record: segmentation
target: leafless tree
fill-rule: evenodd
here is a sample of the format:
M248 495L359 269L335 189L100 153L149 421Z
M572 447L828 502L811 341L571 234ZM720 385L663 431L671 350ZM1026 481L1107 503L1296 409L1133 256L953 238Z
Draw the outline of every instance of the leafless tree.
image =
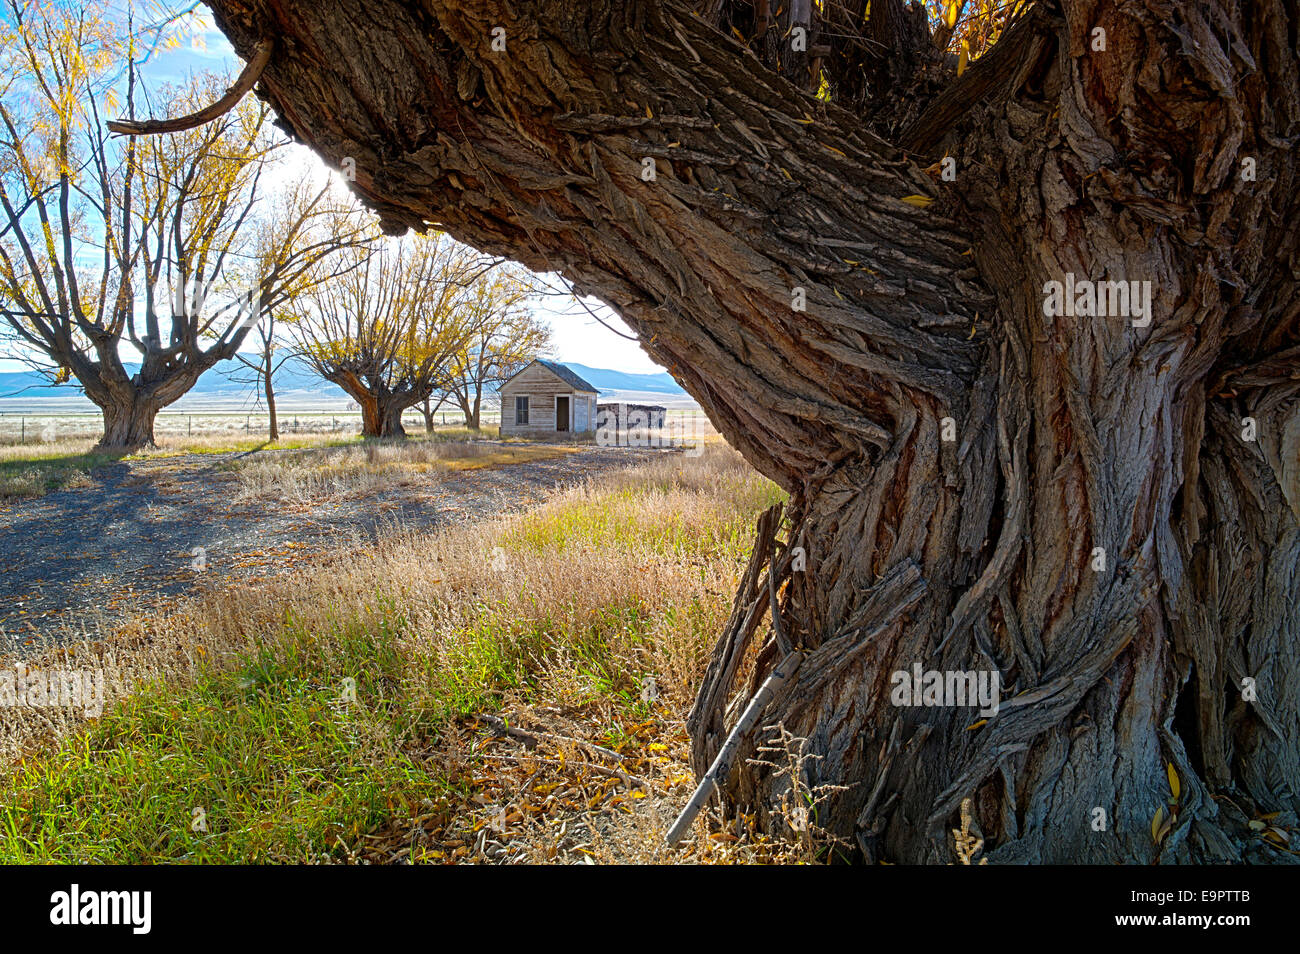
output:
M268 439L275 442L279 437L274 378L276 371L296 352L283 333L278 320L287 307L317 285L333 280L365 259L364 248L374 241L373 227L351 203L331 194L331 184L312 185L303 177L280 196L270 217L261 223L256 244L255 274L273 277L266 285L270 296L261 302L260 316L255 326L257 349L251 353L239 352L235 357L254 376L244 381L258 388L268 411ZM345 248L361 248L363 253L346 259L334 254Z

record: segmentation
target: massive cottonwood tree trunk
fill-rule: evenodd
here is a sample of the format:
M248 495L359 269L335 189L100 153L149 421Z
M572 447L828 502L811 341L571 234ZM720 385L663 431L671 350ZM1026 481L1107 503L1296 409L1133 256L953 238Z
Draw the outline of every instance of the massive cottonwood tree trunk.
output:
M192 388L202 373L216 363L216 358L202 356L185 367L159 360L158 355L147 353L140 369L130 376L113 354L96 366L80 355L73 355L73 362L95 369L77 375L87 396L99 407L103 417L104 432L98 446L109 449L130 449L155 445L154 424L161 409L175 402Z
M362 435L366 437L385 438L406 438L406 432L402 423L402 416L406 409L419 403L421 399L414 396L409 390L403 389L395 391L382 382L377 382L351 371L341 371L325 375L327 379L341 388L358 404L362 414Z
M1292 0L1039 4L963 74L928 44L925 20L896 0L874 0L864 28L874 42L852 45L816 28L806 58L785 47L797 2L755 40L754 4L543 0L314 2L209 0L221 27L245 56L266 35L279 44L259 87L290 129L333 163L355 162L357 188L393 231L436 225L485 250L563 273L616 308L736 447L791 494L780 529L769 516L689 721L701 773L757 687L783 657L800 664L760 718L806 740L800 787L823 787L814 823L866 860L952 861L951 827L968 797L992 862L1285 860L1246 827L1254 813L1300 810L1300 466L1296 143L1300 141L1299 15ZM985 722L972 707L900 707L891 700L893 672L998 671L1004 699ZM1151 282L1151 318L1044 316L1044 284L1075 279ZM769 732L747 738L720 794L779 830L790 774L748 760ZM953 182L924 170L946 153L956 161ZM823 71L834 75L829 104L814 97ZM1172 814L1169 764L1180 781ZM763 625L770 600L780 625Z
M137 448L155 445L154 426L159 408L148 400L132 397L120 404L113 404L101 408L105 429L98 446L106 448Z

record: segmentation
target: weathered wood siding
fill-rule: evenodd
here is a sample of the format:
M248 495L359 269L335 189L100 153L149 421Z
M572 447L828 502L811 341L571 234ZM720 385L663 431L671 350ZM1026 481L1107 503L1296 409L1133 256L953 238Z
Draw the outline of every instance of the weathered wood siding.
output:
M594 393L575 392L572 386L539 364L526 369L504 385L501 392L501 433L505 435L526 436L548 436L556 433L555 407L557 395L570 396L572 408L570 433L581 433L591 430L596 397ZM529 420L527 425L518 425L515 420L515 398L526 395L529 399Z

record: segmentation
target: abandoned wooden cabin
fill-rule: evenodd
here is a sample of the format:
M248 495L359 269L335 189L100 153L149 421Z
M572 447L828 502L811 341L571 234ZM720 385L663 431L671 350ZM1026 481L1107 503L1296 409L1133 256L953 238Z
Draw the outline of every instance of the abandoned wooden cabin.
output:
M552 437L558 434L569 436L589 435L595 428L597 389L563 364L537 359L524 368L500 386L501 420L500 432L502 436Z

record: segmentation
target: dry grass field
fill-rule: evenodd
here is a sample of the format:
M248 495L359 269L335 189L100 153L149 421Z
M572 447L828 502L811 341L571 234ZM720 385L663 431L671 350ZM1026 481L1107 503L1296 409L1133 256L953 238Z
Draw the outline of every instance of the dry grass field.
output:
M378 446L378 442L363 442L360 437L331 430L287 435L272 443L263 436L248 436L238 429L204 428L198 434L160 433L156 447L142 449L124 457L98 449L94 432L75 433L38 443L0 443L0 499L42 496L50 491L89 486L93 470L114 462L175 457L188 455L259 454L264 451L320 450L335 448ZM454 450L440 448L444 444L467 445L491 432L477 433L460 427L439 429L432 435L419 434L413 440L390 446L410 448L402 451L385 451L381 456L386 463L404 455L427 462L437 457L448 461L457 456L468 457L476 452L472 449L457 455ZM361 450L356 453L374 455L374 451Z
M103 714L89 717L75 707L0 706L0 862L319 862L720 861L814 857L799 841L775 843L750 835L744 819L695 838L676 853L662 848L663 832L692 790L683 722L712 642L725 620L758 514L782 495L726 445L715 441L697 458L676 453L554 494L539 508L426 533L395 533L371 548L333 552L286 575L201 596L134 619L102 637L27 660L28 674L73 669L100 672L108 678ZM240 479L247 493L311 482L320 467L363 473L385 461L351 447L295 455L303 474L287 481L258 465ZM400 468L443 462L437 453L421 460L393 451Z
M427 479L432 474L478 469L557 458L573 452L573 446L477 441L410 440L399 442L374 442L313 448L294 455L258 455L235 466L239 477L238 499L305 502L337 499L345 495L376 493L390 487Z

